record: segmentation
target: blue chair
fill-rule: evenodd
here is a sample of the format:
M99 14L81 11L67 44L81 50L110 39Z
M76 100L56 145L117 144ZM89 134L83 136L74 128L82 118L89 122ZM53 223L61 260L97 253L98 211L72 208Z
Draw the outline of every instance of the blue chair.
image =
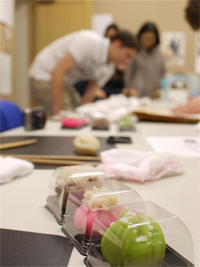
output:
M19 107L16 104L9 101L4 100L0 100L0 132L6 131L24 125L24 117L23 113Z

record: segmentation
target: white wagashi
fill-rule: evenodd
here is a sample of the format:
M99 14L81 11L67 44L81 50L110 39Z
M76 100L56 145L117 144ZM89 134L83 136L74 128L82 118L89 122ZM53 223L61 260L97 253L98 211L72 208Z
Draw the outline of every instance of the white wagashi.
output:
M73 144L75 148L77 153L80 155L96 155L100 147L100 143L98 139L89 133L83 133L77 137L73 140Z

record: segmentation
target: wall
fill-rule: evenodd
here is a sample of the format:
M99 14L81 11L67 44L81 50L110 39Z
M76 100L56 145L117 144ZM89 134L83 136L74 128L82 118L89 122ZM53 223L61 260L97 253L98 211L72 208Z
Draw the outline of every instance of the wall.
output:
M91 29L91 16L93 8L93 2L90 0L69 0L65 1L59 0L54 0L54 1L47 3L43 1L34 1L33 10L33 50L34 56L45 47L57 39L69 33L83 29Z
M15 70L14 74L15 82L15 89L16 95L15 102L23 109L30 106L29 86L28 83L28 70L30 54L30 48L29 27L29 22L30 10L28 1L16 1L15 10L15 33L16 31L15 38L15 64L14 66Z
M12 101L16 100L15 99L15 95L14 86L13 75L14 67L13 69L14 55L13 51L14 43L14 2L15 1L11 0L8 2L1 0L0 1L0 90L1 98Z
M120 27L128 29L136 33L141 25L146 21L152 21L156 23L159 27L160 31L181 31L185 33L186 37L186 49L185 66L181 67L173 67L169 68L169 71L173 71L194 72L194 33L184 18L184 11L187 1L188 0L182 0L170 1L162 0L158 1L152 0L133 0L129 1L123 0L116 1L104 0L94 0L94 13L112 13L115 21Z

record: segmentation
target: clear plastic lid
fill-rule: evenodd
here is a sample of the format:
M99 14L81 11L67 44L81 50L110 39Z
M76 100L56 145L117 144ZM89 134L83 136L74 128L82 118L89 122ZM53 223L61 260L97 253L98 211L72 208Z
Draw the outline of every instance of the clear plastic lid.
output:
M62 128L73 129L81 128L89 124L88 118L81 114L79 114L73 111L61 111L60 114L60 118L62 122Z
M55 170L50 180L49 187L49 191L47 201L47 207L53 214L59 223L62 224L65 213L66 204L69 193L72 187L83 182L85 182L96 181L100 179L104 179L104 174L91 165L80 165L78 166L60 167Z
M136 129L136 125L135 127L137 121L136 117L135 117L132 115L128 115L124 117L122 117L122 118L118 120L118 127L120 131L132 131Z
M94 113L90 120L90 125L92 129L101 130L108 130L110 126L110 123L105 114L101 113Z
M155 204L151 202L142 202L140 203L134 203L126 205L123 205L124 210L120 214L120 218L115 222L107 226L107 218L103 216L103 212L100 212L94 221L91 236L91 240L95 240L89 243L88 255L85 260L86 266L119 266L123 267L142 266L194 266L194 252L192 239L189 231L182 221L176 216ZM119 206L115 206L110 210L114 213L118 212ZM96 232L98 228L98 237Z
M94 230L96 234L91 237L94 222L96 218L99 214L107 219L107 227L109 227L110 223L114 222L119 219L120 214L124 209L124 204L132 202L140 202L143 200L141 198L135 190L115 180L102 180L97 182L83 183L73 187L69 194L66 208L66 212L64 220L62 229L65 234L69 237L77 248L82 254L86 254L89 242L93 241L92 242L100 237L99 231L102 229L98 228ZM111 207L116 206L117 204L117 209L112 212Z

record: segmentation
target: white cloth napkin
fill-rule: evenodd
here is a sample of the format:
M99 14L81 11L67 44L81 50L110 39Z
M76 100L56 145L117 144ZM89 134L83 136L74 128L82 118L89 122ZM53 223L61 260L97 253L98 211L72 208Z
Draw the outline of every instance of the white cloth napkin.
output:
M108 178L113 179L125 179L143 183L143 182L156 180L162 177L171 175L170 176L179 174L183 172L183 167L181 163L172 155L168 153L156 152L143 152L134 150L124 149L115 149L115 148L103 152L100 154L102 163L97 167L104 172Z
M200 122L196 124L195 125L195 130L200 131Z
M10 181L14 178L18 176L23 176L29 173L34 170L34 165L31 163L25 160L19 159L12 157L4 157L0 156L0 184L6 183Z
M116 121L122 117L130 113L136 109L141 105L141 101L139 98L133 97L128 98L124 95L123 94L120 94L116 95L112 95L108 98L103 100L99 100L93 103L86 104L78 107L76 110L77 112L85 115L90 117L94 115L96 113L101 113L105 115L110 122Z

